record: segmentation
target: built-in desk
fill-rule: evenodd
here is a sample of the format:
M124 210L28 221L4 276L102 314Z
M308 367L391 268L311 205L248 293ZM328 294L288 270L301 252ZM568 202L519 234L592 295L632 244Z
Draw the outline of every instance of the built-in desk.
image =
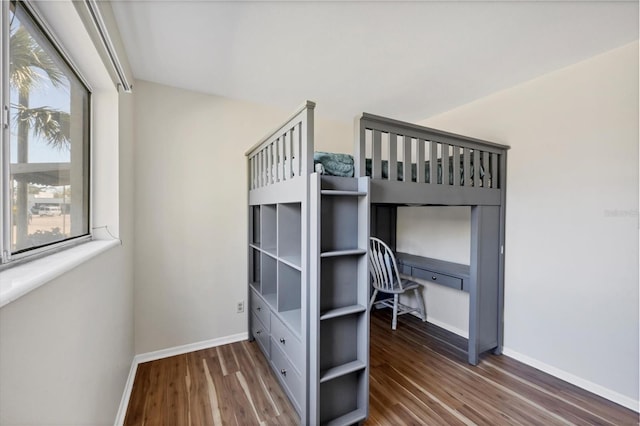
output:
M474 365L478 364L478 354L492 348L496 353L500 353L501 349L497 343L498 313L499 313L497 284L485 283L482 289L478 286L478 282L471 273L471 266L399 252L395 254L399 271L402 274L469 293L469 327L468 350L468 362Z
M464 291L469 293L470 279L470 266L431 258L424 257L406 253L398 252L396 258L400 273L441 285Z
M497 354L502 352L503 330L502 326L503 310L503 257L502 234L500 230L500 208L496 206L471 206L471 219L470 266L404 253L395 253L401 273L430 282L464 291L469 294L469 319L468 360L470 364L477 365L481 353L490 350ZM379 238L386 242L396 252L397 226L397 205L383 204L371 204L370 217L371 235Z

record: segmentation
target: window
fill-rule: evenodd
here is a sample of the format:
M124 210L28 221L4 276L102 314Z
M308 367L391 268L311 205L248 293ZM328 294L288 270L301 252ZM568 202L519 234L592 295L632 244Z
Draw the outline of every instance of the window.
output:
M72 243L89 236L89 118L90 92L28 8L23 2L11 1L7 13L8 25L2 25L2 39L10 41L4 43L3 58L8 64L3 66L3 88L3 102L8 120L2 134L2 210L2 262L6 263Z

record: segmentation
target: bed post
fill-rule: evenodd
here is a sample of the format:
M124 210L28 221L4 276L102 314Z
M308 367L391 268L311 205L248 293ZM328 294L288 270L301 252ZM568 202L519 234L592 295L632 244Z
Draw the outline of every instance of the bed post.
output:
M354 177L362 177L366 175L365 162L366 152L365 148L366 139L364 123L362 119L362 114L354 119L354 155L355 159L354 164Z
M506 220L506 197L507 181L506 177L507 173L507 151L506 149L500 154L499 175L499 182L501 194L500 211L500 225L499 234L500 254L499 258L498 301L499 310L498 323L498 346L494 349L493 353L497 355L502 354L503 347L504 327L504 302L505 268L505 242Z
M469 322L469 337L468 360L470 364L477 365L479 354L490 349L494 350L500 346L500 321L502 316L500 306L500 260L501 256L500 233L500 206L477 205L472 207L471 212L470 293Z

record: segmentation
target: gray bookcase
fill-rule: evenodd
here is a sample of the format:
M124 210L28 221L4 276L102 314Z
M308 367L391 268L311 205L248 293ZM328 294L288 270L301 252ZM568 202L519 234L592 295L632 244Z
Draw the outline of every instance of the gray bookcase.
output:
M368 349L369 321L367 308L368 298L368 266L367 251L369 232L368 179L335 178L312 175L310 185L310 223L315 225L310 234L310 270L309 383L309 424L349 425L365 420L368 414L368 388L369 358Z
M255 338L297 411L303 419L306 408L305 390L307 386L306 353L306 293L304 289L307 284L305 261L306 255L305 240L302 233L303 226L306 222L303 212L303 202L283 203L255 205L249 207L249 284L249 318L251 337Z
M368 386L369 362L368 345L369 325L368 310L368 266L367 251L369 232L369 178L331 178L311 173L305 198L301 201L265 204L249 206L249 265L250 337L256 340L300 416L302 424L349 425L363 421L368 416Z

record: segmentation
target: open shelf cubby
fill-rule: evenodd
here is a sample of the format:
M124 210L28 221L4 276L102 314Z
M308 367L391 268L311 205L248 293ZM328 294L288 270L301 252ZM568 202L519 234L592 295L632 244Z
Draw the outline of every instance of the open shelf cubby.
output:
M250 244L255 246L260 247L261 236L260 233L260 223L261 219L260 212L260 205L250 206Z
M365 311L355 312L348 315L334 317L321 321L320 326L320 382L324 382L323 378L329 372L342 371L346 373L348 370L340 370L354 362L361 363L363 369L366 365L367 349L367 342L366 337L362 331L366 330L367 322L367 316Z
M367 372L365 369L361 369L320 384L320 398L321 402L319 411L321 424L326 425L344 426L354 424L365 419L368 394L366 387L366 376Z
M321 252L348 250L359 248L357 239L358 233L353 231L358 229L358 209L359 197L335 197L330 196L322 198L321 207L321 239L320 237Z
M293 266L301 267L301 249L302 245L301 230L302 219L301 214L301 203L287 203L278 205L278 224L277 228L278 234L278 257Z
M339 256L331 257L321 258L321 274L320 297L320 314L322 315L328 311L358 304L358 288L355 284L358 278L358 269L359 257L355 256Z
M273 254L275 257L277 250L276 251L277 243L277 207L274 203L273 205L262 205L260 208L261 217L260 228L260 246L263 250Z
M301 272L281 262L278 262L278 303L277 307L279 312L288 311L301 308Z
M251 285L256 291L261 292L261 253L258 249L254 248L250 248L249 271L249 281Z
M267 300L269 295L275 296L277 289L277 260L265 253L261 253L261 293ZM273 307L275 308L275 301L274 299Z

